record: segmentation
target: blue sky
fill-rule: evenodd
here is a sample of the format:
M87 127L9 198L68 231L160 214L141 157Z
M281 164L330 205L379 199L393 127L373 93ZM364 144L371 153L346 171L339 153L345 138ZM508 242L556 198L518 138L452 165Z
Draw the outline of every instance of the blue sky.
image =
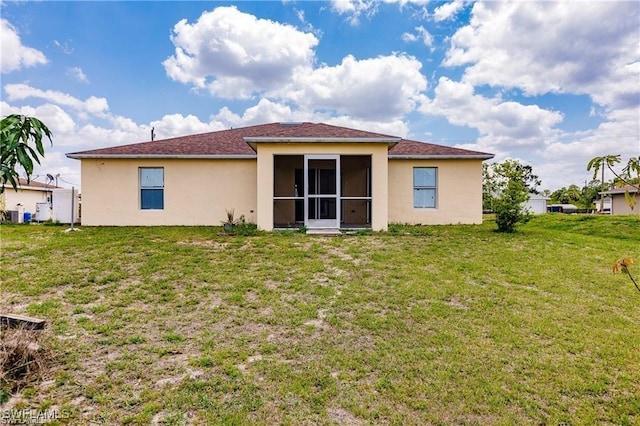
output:
M594 155L621 154L624 158L640 155L640 2L488 2L401 0L287 1L248 2L1 2L1 115L20 113L40 117L54 132L54 143L36 173L43 182L47 174L60 175L60 184L81 186L80 162L66 158L64 153L149 140L151 127L155 127L157 139L275 121L313 121L363 129L424 141L494 153L496 162L510 157L531 165L542 180L541 189L554 189L591 180L585 165Z

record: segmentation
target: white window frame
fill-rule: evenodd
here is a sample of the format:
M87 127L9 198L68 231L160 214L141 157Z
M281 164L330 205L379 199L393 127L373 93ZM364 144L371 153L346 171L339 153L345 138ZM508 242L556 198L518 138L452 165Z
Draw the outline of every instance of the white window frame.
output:
M438 168L429 166L427 167L417 166L412 169L413 175L413 191L412 195L413 199L413 209L433 209L437 208L438 204ZM416 170L429 169L434 170L434 185L416 185ZM416 198L416 190L433 190L434 194L433 201L433 205L417 205L418 201Z
M139 167L139 205L141 210L164 210L165 201L164 200L164 167ZM162 190L162 207L143 207L143 197L142 195L144 190ZM143 185L143 170L160 170L162 174L162 180L161 184Z

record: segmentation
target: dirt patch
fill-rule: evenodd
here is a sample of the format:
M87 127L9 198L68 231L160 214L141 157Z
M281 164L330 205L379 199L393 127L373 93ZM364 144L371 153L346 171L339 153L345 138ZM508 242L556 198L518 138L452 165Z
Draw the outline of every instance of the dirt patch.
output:
M456 296L452 296L446 303L448 305L452 307L462 309L464 310L469 309L468 305L462 301Z
M353 414L346 410L337 406L336 408L328 408L327 413L330 419L338 424L343 425L351 425L351 426L364 424L363 421L354 416Z
M328 251L329 254L337 257L342 260L352 261L355 259L349 254L344 252L342 247L338 248L339 247L330 247Z
M318 329L323 330L327 329L330 326L325 322L326 316L326 311L322 309L320 309L317 313L317 319L310 320L305 322L303 325L308 326L312 326Z
M195 241L179 241L175 244L183 246L201 247L205 247L217 249L223 249L230 245L226 242L220 242L208 240L199 240Z

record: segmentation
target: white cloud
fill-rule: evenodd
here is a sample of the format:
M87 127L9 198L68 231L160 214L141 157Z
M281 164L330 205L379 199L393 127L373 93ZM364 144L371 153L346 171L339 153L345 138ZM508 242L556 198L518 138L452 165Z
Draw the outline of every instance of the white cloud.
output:
M607 120L594 129L588 131L565 136L562 141L558 140L550 143L543 155L549 160L556 158L562 158L581 159L580 163L586 165L589 159L598 156L609 154L620 154L624 159L633 156L637 156L640 150L640 143L638 139L638 112L629 109L612 112L607 115Z
M406 42L414 42L418 40L418 36L412 33L406 32L401 35L402 40Z
M517 144L510 146L511 137L515 136L509 129L521 128L531 135L520 142L527 146L527 156L535 161L534 171L544 176L543 186L553 189L590 179L585 165L595 156L615 153L627 158L638 155L640 149L638 119L640 115L640 50L638 26L640 19L640 2L489 2L474 4L470 24L457 30L451 40L451 46L443 63L447 66L465 66L462 82L467 91L482 85L508 89L515 88L522 90L525 95L532 96L554 93L587 94L593 101L590 116L598 116L606 120L595 129L572 133L555 131L553 126L562 119L558 113L527 107L520 105L509 109L517 118L518 127L508 126L504 112L490 102L485 108L500 114L498 122L475 108L455 108L444 103L455 98L441 82L442 89L431 102L425 105L425 111L439 111L453 123L478 128L482 135L474 144L475 148L493 151L499 159L519 149ZM476 95L467 93L463 98L474 99L469 106L477 104Z
M77 80L83 83L89 83L88 77L86 75L80 67L73 67L67 69L67 74Z
M409 133L409 127L407 123L400 119L377 121L368 121L347 116L329 117L320 117L313 121L327 123L333 125L357 129L385 134L393 136L406 137Z
M420 73L421 63L415 58L401 54L358 60L349 54L339 65L313 67L315 55L314 49L319 40L311 34L302 32L292 27L257 18L239 11L234 7L220 7L202 15L194 25L183 20L174 27L173 41L176 46L176 54L164 62L168 75L184 83L208 89L212 95L232 99L250 99L259 95L263 98L259 116L268 121L270 117L291 115L291 108L329 115L347 116L369 121L397 119L416 108L422 91L427 87L426 78ZM423 27L417 27L416 32L425 43L432 43L431 36ZM265 115L267 98L271 106L285 104L285 110L278 108Z
M573 184L583 185L585 181L590 181L593 177L592 172L586 171L586 166L591 159L597 156L612 154L620 154L624 161L633 156L638 156L640 148L637 137L629 139L629 131L634 131L630 126L631 122L627 119L617 122L612 121L604 123L596 129L589 131L584 134L567 135L561 140L555 140L547 145L534 169L539 174L546 177L543 181L543 187L553 190ZM612 177L608 172L604 179L611 179ZM616 167L619 173L622 166ZM635 132L637 132L637 115Z
M74 51L74 49L70 46L68 42L66 42L62 43L57 40L54 40L53 43L60 51L66 55L71 55Z
M402 34L403 41L408 42L413 42L421 40L425 46L429 47L433 47L433 36L423 26L415 27L415 34L406 32Z
M331 3L333 11L341 15L347 15L347 22L355 26L359 24L362 16L369 18L377 13L377 2L370 0L332 0Z
M30 67L47 63L47 59L43 53L36 49L29 47L23 45L16 29L5 19L0 19L0 39L3 41L0 44L0 70L3 74L18 70L24 67Z
M491 152L495 154L495 162L516 156L526 158L526 162L532 165L535 173L542 177L542 189L554 190L574 183L580 185L586 180L591 180L592 174L586 170L586 165L593 157L610 154L620 154L624 160L637 155L640 149L638 138L638 112L631 109L612 111L606 116L607 120L594 129L573 133L561 132L548 127L539 138L524 140L526 150L520 150L521 146L500 135L486 134L473 143L458 146L462 148ZM458 125L463 125L462 119Z
M16 107L12 106L5 102L0 102L0 115L5 116L11 114L18 114L37 117L53 132L54 136L58 134L67 134L76 131L76 124L71 116L58 106L49 103L35 107L30 106Z
M242 114L235 114L226 107L221 109L212 119L225 124L229 127L239 127L274 122L321 122L329 124L403 137L407 135L409 131L407 123L399 119L377 121L360 119L346 115L337 116L317 111L300 109L292 110L289 106L268 100L263 98L255 105L246 109Z
M224 107L215 117L220 120L227 123L233 127L237 127L274 122L303 121L307 120L309 116L309 112L299 111L294 112L288 105L281 104L264 98L255 105L246 109L242 115L236 114Z
M347 115L372 121L395 119L415 109L422 92L427 88L427 80L420 72L422 64L417 59L406 55L394 54L370 59L358 60L350 55L344 58L341 64L334 67L324 66L307 73L297 75L291 85L284 88L284 92L281 96L293 101L304 109L311 110L334 110L339 115Z
M173 137L182 136L220 130L228 128L224 123L214 120L208 123L203 122L197 117L191 114L184 116L181 114L170 114L162 117L161 120L152 121L149 126L147 136L150 140L150 130L152 126L156 135L156 139L163 139Z
M444 62L448 66L466 66L463 80L476 86L485 84L520 89L527 95L536 95L550 92L588 94L598 103L611 105L633 102L637 105L640 98L640 45L638 41L638 23L640 19L640 2L489 2L474 4L471 24L458 30L451 39L451 47Z
M315 35L299 31L295 27L263 19L241 12L237 8L233 7L219 7L210 12L204 12L195 23L191 24L183 19L175 25L171 39L175 46L175 54L163 62L167 75L173 79L202 89L206 88L214 95L226 98L248 98L257 93L274 88L283 83L288 81L297 69L310 67L315 59L313 48L319 43Z
M419 6L424 8L429 2L429 0L382 0L382 2L375 0L331 0L331 9L332 11L341 15L346 15L346 20L350 25L355 26L359 25L362 17L369 19L379 12L379 3L392 4L398 4L402 8L408 5L412 5Z
M453 19L458 12L464 7L464 1L460 0L454 0L454 1L447 3L437 7L434 11L433 17L435 21L439 22L444 20Z
M45 155L40 165L34 165L34 176L44 176L48 174L61 174L61 185L71 187L65 181L80 185L80 162L66 158L65 152L83 150L106 146L128 143L140 140L139 132L119 130L112 121L109 128L101 127L91 124L80 126L72 116L64 108L71 108L70 105L55 105L51 103L47 103L37 106L28 106L16 107L1 100L0 105L0 114L4 116L10 114L19 114L38 117L52 132L53 145L45 144Z
M487 98L474 93L474 87L468 83L455 82L445 77L441 77L435 91L435 98L424 103L421 109L424 114L445 116L451 124L473 128L477 129L481 136L475 144L484 151L509 151L525 149L531 151L543 149L547 141L557 138L558 130L553 128L563 120L563 116L558 112L543 109L536 105L523 105L517 102L505 101L499 98Z
M7 84L3 87L7 95L7 100L11 101L20 100L31 98L41 99L58 105L67 106L79 111L89 113L98 116L103 116L109 109L106 98L99 98L92 96L83 101L68 94L57 91L49 90L43 90L32 87L26 84Z
M431 1L429 0L382 0L383 3L392 4L398 4L401 8L407 5L425 6Z

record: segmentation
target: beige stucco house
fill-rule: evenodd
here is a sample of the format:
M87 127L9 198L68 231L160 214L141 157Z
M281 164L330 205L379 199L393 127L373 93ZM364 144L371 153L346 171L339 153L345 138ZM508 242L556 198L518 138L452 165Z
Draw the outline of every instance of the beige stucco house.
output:
M389 223L430 224L476 224L482 222L482 162L494 156L490 154L407 140L392 136L318 123L274 123L73 153L66 156L81 160L83 206L82 225L218 225L226 218L225 211L231 209L265 230L305 225L308 229L370 228L374 230L386 230Z
M601 195L610 197L610 214L615 215L621 215L640 214L640 203L636 204L632 209L627 201L625 195L627 193L636 198L640 202L640 195L637 188L632 186L626 186L624 187L615 188L605 192L600 193ZM599 204L599 201L595 202Z

